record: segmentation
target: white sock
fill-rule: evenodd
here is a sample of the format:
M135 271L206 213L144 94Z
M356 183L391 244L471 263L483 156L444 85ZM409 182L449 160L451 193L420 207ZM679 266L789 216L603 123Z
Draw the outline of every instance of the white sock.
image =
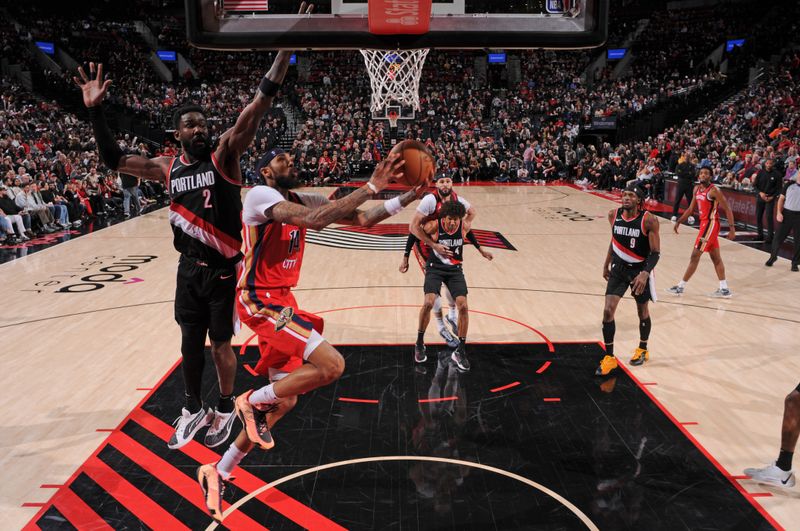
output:
M725 280L720 280L719 283L720 289L728 289L727 281Z
M216 466L218 472L224 480L228 480L230 477L234 468L240 463L247 454L247 453L240 451L236 445L232 443L219 461Z
M255 406L261 404L267 404L274 403L278 398L275 393L273 387L273 383L263 387L252 392L248 399L250 404Z
M451 321L457 322L458 317L457 316L457 312L455 308L453 307L451 307L450 311L447 313Z
M680 288L684 288L686 286L687 282L683 280L682 280L678 283L678 287Z
M445 324L443 318L442 314L435 316L435 317L439 331L445 328Z

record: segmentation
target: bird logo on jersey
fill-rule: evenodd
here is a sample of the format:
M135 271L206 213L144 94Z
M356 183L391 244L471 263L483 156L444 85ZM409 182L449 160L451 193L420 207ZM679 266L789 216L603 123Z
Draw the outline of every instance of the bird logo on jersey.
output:
M292 319L294 315L294 311L292 307L284 307L281 311L275 323L275 331L278 332L282 330Z

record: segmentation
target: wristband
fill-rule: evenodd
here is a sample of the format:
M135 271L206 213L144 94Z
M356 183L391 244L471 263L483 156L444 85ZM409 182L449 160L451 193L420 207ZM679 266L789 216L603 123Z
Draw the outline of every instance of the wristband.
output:
M659 260L660 256L660 252L651 251L647 257L645 261L645 265L643 270L650 274L655 267Z
M366 185L372 192L373 194L377 194L378 193L378 189L377 188L373 183L369 182L367 182Z
M384 202L384 207L388 213L392 216L402 211L404 207L402 205L400 201L399 197L395 197Z
M274 97L278 92L282 85L278 83L272 81L266 76L263 77L259 85L259 90L263 96L268 97Z

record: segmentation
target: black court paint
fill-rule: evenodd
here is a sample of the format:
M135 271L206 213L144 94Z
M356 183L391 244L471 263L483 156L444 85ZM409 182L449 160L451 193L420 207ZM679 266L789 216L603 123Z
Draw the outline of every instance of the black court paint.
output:
M681 431L624 371L603 380L592 375L602 351L598 344L556 344L552 354L544 344L469 345L472 372L460 374L449 360L449 352L429 348L429 362L415 366L411 346L339 346L346 360L346 374L335 384L300 397L297 406L273 431L277 446L270 452L256 450L247 457L224 498L232 503L268 483L312 467L346 460L384 456L427 456L483 464L527 478L548 488L578 507L599 529L773 529L770 523ZM310 528L385 529L578 529L586 527L558 500L505 475L469 466L408 460L344 465L300 476L241 505L238 518L274 530ZM198 464L215 461L228 445L211 450L202 446L203 431L182 451L169 451L165 444L179 410L183 384L177 366L66 487L54 495L59 504L45 506L33 521L44 529L68 527L75 503L86 505L97 518L116 528L138 528L154 507L130 497L134 489L189 529L202 528L212 521L196 503L199 490L193 479ZM242 369L238 372L236 392L266 383ZM240 365L256 363L257 350L249 346L239 358ZM205 383L212 400L213 364L208 356ZM101 483L118 490L110 493Z

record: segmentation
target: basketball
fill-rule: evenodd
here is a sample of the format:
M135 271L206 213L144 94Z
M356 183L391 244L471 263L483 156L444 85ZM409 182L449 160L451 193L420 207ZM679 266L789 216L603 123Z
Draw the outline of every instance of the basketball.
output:
M403 168L403 176L398 183L412 187L416 186L427 181L431 181L435 173L435 161L428 148L421 142L414 140L405 140L400 142L391 149L390 154L400 154L405 161Z

